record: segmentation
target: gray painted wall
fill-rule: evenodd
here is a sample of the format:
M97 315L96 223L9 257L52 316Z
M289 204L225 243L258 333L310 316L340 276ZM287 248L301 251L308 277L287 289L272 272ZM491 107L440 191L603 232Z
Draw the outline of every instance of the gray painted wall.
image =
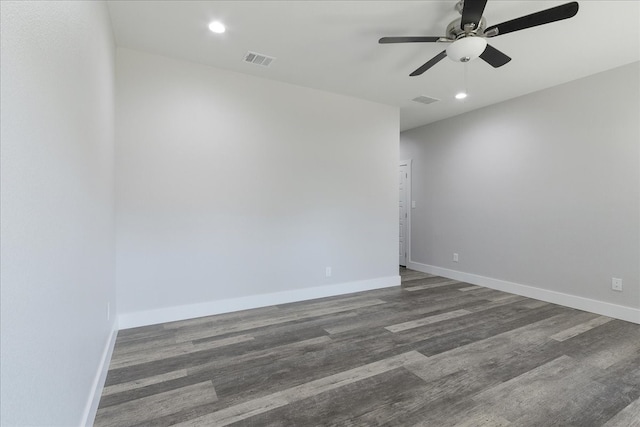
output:
M412 211L412 260L419 263L475 274L630 307L640 307L640 185L640 77L639 62L402 133L400 159L413 159L412 197L418 204ZM611 277L624 279L624 293L611 292ZM453 252L459 253L459 263L452 262Z
M117 279L119 312L129 313L386 277L397 277L397 175L399 124L397 108L121 48L117 52L116 158L117 196ZM332 277L325 277L326 266L332 266Z
M9 2L1 1L1 195L1 325L1 422L3 426L77 426L88 416L91 395L105 347L115 326L113 137L114 47L106 5L101 2ZM106 314L109 302L111 311L109 321Z

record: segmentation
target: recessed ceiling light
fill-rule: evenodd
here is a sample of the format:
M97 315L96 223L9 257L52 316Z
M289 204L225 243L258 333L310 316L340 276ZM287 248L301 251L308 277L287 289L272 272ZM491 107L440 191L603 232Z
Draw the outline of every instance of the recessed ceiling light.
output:
M224 33L226 29L224 25L220 22L218 21L214 21L209 24L209 29L213 32L219 34Z
M468 95L464 92L461 92L457 94L456 93L455 98L460 100L466 98L467 96Z

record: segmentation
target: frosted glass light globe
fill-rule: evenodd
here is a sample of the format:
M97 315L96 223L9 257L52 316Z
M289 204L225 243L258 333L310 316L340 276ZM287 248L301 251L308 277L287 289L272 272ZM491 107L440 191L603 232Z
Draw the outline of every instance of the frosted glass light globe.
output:
M468 62L479 57L484 51L487 45L487 42L484 38L472 36L467 36L452 43L446 50L447 56L454 61L459 62Z

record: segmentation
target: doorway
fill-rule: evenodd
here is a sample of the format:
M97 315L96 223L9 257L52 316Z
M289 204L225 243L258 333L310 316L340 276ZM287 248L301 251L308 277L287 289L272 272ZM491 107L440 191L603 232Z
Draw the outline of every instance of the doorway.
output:
M405 267L410 259L410 194L411 160L406 161L401 161L399 167L399 265Z

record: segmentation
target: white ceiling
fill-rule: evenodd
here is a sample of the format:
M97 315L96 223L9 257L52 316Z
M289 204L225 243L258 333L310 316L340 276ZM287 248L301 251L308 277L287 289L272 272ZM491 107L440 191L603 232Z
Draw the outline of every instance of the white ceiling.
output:
M490 43L514 59L502 68L495 69L478 59L467 64L469 97L463 101L454 100L455 93L464 87L465 65L445 59L419 77L408 77L410 73L447 46L435 43L378 45L379 37L398 35L443 35L448 23L460 15L453 9L457 0L437 1L117 1L108 3L117 45L196 62L265 78L356 97L400 107L401 129L405 130L488 105L640 60L640 2L636 0L620 1L580 0L580 10L574 18L493 38ZM484 15L489 26L564 3L560 1L489 0ZM268 68L242 62L243 57L248 50L276 57L276 61ZM227 32L218 36L207 29L208 23L214 19L224 21ZM439 102L427 106L410 101L420 95L438 98Z

